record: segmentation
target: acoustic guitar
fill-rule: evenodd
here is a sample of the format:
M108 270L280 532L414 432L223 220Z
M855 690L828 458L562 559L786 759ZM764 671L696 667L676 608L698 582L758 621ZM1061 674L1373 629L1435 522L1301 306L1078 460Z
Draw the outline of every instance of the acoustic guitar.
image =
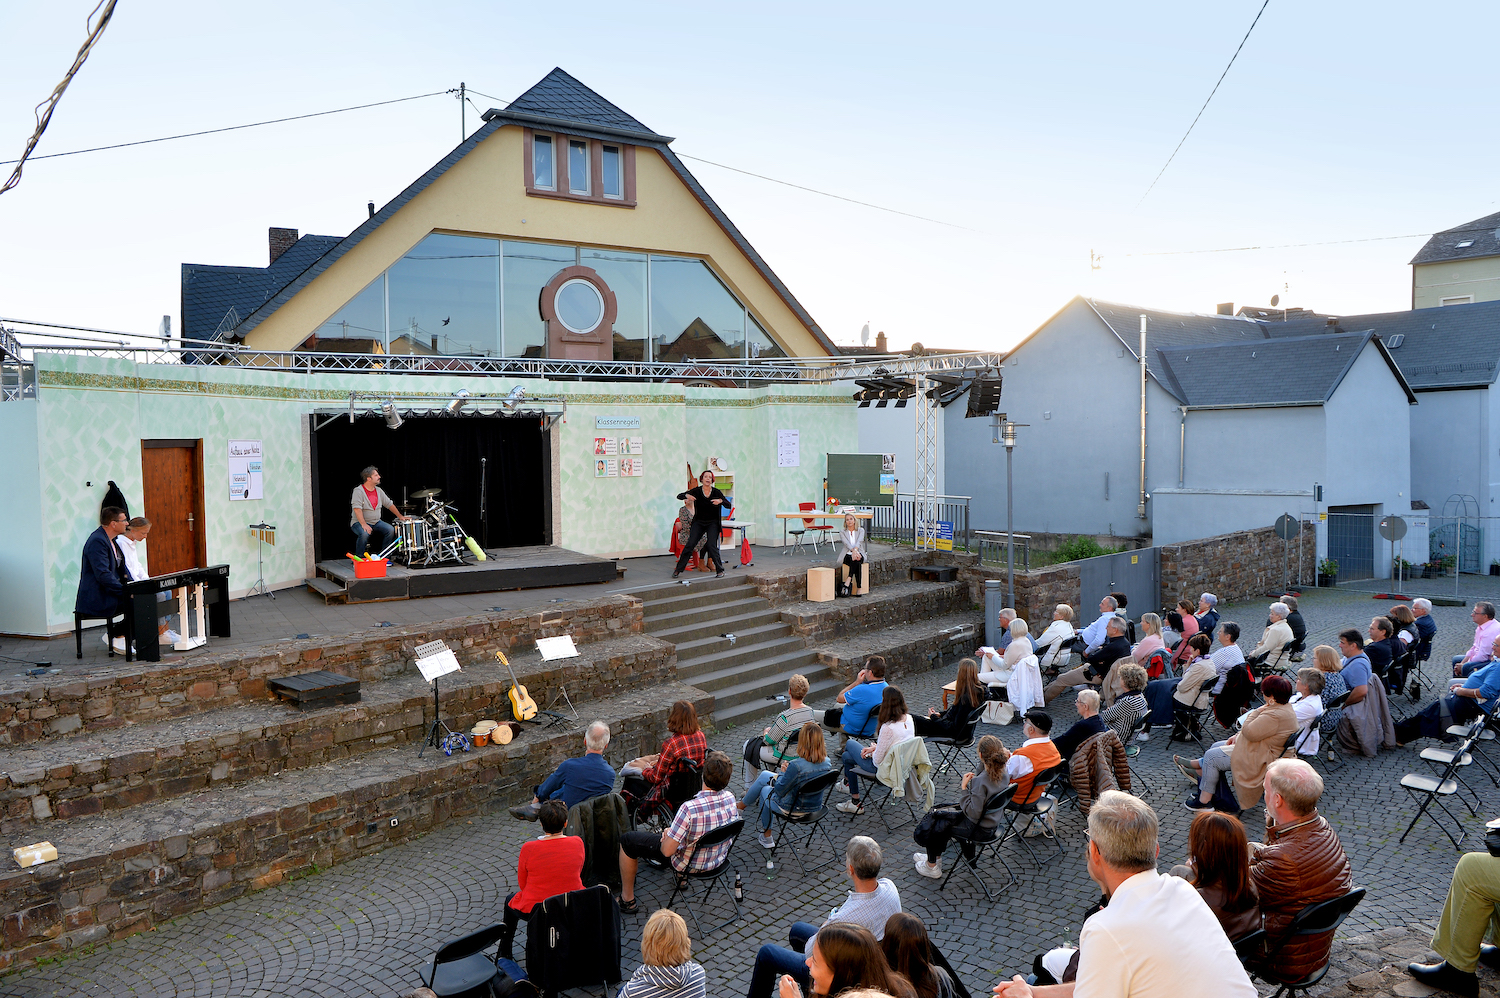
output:
M512 686L509 691L508 695L512 708L513 714L517 721L529 721L534 719L539 711L536 704L530 697L526 687L519 684L516 680L513 669L503 652L496 651L496 655L498 660L507 667L512 679Z

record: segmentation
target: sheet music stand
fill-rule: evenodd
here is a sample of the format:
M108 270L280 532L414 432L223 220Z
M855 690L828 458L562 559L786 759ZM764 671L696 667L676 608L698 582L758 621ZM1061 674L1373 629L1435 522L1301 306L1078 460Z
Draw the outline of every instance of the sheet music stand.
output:
M566 690L566 684L560 684L561 688L559 693L554 695L546 710L538 711L552 719L544 727L549 728L561 723L577 723L581 720ZM578 653L570 635L538 638L535 645L545 662L574 657L578 657ZM566 702L573 715L571 719L561 714L550 709L556 705L559 697Z
M452 651L440 640L420 644L414 649L418 670L432 683L434 704L434 716L428 735L419 748L419 759L423 757L426 747L442 750L445 739L456 734L441 718L440 714L438 678L442 675L461 670Z
M274 546L275 526L262 522L249 525L249 530L259 539L258 570L258 578L256 584L247 591L241 600L246 600L253 596L263 594L275 600L275 595L269 588L264 579L263 568L264 550L268 534Z

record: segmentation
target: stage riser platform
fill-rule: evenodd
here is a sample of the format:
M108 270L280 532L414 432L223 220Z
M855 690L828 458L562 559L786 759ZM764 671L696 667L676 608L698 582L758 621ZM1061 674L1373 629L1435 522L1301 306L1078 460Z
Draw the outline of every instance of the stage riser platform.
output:
M358 579L349 559L331 559L319 563L317 569L321 576L344 585L348 603L367 602L600 583L614 581L618 574L615 562L553 546L487 550L488 561L471 564L408 568L395 561L389 564L387 578Z

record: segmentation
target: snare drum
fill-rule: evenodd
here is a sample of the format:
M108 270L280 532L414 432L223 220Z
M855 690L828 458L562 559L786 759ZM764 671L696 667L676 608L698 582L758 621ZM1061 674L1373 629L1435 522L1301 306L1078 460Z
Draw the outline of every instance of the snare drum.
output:
M398 521L397 525L402 546L401 550L405 551L408 558L426 552L428 545L428 525L422 520L414 517L402 521Z

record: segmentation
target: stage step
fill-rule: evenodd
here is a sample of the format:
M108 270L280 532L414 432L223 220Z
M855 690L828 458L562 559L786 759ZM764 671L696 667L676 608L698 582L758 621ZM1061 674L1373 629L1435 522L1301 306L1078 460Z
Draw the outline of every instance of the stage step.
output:
M657 585L630 591L630 595L640 599L648 605L665 600L681 596L686 592L718 591L743 585L742 579L727 575L722 579L706 573L685 572L680 579Z
M680 670L684 662L691 661L703 656L765 642L789 636L792 632L788 625L778 620L772 623L765 623L730 631L737 637L734 646L721 634L675 642Z
M770 640L752 643L740 638L732 648L685 657L683 648L679 645L677 671L678 678L706 689L702 682L708 675L749 665L758 665L770 658L788 655L808 655L806 640L786 633ZM720 639L722 644L728 645L727 640Z
M741 725L756 724L754 731L759 732L784 706L775 700L762 699L747 699L736 705L723 708L716 707L713 717L716 727L722 730ZM809 678L811 687L806 701L811 704L821 700L831 701L848 683L834 677L825 676L816 680ZM778 692L785 692L784 688Z
M346 603L348 594L346 588L342 584L321 576L306 579L307 588L324 599L326 605Z
M760 661L696 676L691 681L694 686L714 693L717 707L735 706L750 699L763 699L785 693L788 679L793 673L800 673L811 682L829 674L828 667L818 662L815 654L803 648L796 652L768 657Z
M646 632L663 640L676 642L718 637L725 633L740 633L749 628L765 625L781 623L781 611L762 601L746 601L760 604L736 608L727 608L722 616L712 616L703 611L682 611L686 613L699 615L699 619L679 622L664 627L660 621L653 627L652 617L646 616L644 623Z
M760 597L757 587L749 582L743 582L739 585L704 588L700 586L676 587L679 591L665 595L644 603L644 612L649 616L655 617L683 610L718 606L730 602Z

